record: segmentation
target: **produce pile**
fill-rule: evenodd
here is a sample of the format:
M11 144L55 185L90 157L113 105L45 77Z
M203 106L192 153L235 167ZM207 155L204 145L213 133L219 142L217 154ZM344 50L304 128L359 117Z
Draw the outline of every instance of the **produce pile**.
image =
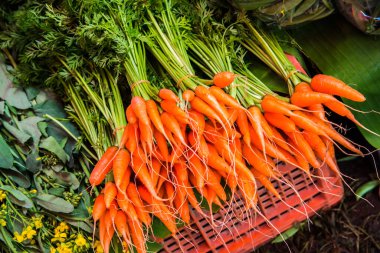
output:
M291 185L278 170L278 162L285 162L302 170L310 177L325 164L340 177L341 175L335 161L334 144L345 152L363 155L359 147L336 131L326 117L325 107L363 127L354 117L350 110L333 95L359 102L366 101L362 94L334 77L320 74L310 78L295 59L285 54L276 37L263 31L246 17L229 12L224 14L200 0L193 3L182 1L157 3L115 0L111 1L79 1L62 0L44 3L26 3L15 9L10 4L6 21L2 24L4 31L0 36L2 48L11 48L17 62L14 75L25 85L45 84L63 97L70 120L77 125L83 137L80 159L94 165L87 185L96 195L92 211L94 227L104 252L109 252L112 243L132 252L133 247L139 252L146 252L146 242L151 239L152 221L154 216L160 220L174 236L179 225L191 224L191 207L208 219L212 226L223 226L213 222L212 213L214 205L222 208L232 205L237 194L243 196L247 210L252 209L259 215L257 187L259 183L281 200L271 180ZM252 73L250 65L253 54L283 79L289 90L288 94L277 94ZM201 208L201 201L206 201L210 208ZM50 252L59 252L60 243ZM37 189L41 194L47 189Z

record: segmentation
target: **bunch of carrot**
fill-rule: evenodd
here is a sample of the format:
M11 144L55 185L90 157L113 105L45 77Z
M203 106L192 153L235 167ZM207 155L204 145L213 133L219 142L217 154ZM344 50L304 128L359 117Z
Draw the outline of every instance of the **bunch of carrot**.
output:
M245 200L247 208L256 208L257 197L257 180L277 197L282 198L270 181L271 178L284 180L276 165L276 161L282 161L300 168L311 176L310 167L319 168L325 162L334 172L339 173L334 157L333 143L338 143L361 156L362 152L333 129L325 118L322 105L355 121L348 109L331 95L338 95L358 101L364 101L364 97L359 93L335 78L323 75L315 75L310 84L300 83L288 102L279 96L265 95L260 104L246 108L242 107L238 101L226 93L221 87L225 87L234 81L234 74L226 71L215 75L213 82L215 86L198 86L193 90L188 89L183 91L180 96L168 89L159 90L160 103L135 96L126 110L128 124L125 128L122 139L118 147L110 147L96 165L90 177L91 186L99 185L112 170L114 180L107 182L102 192L96 199L93 210L94 223L99 221L99 234L104 250L108 252L110 243L115 231L129 245L134 245L139 252L145 252L145 242L146 232L151 224L153 215L160 219L173 234L177 231L176 218L190 224L190 206L203 215L207 215L201 208L194 189L211 205L215 204L221 206L227 201L226 186L234 193L238 190Z

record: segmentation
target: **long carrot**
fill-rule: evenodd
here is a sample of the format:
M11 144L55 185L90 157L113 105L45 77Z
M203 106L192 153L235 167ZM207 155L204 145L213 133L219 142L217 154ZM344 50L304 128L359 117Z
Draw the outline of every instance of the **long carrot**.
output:
M131 232L130 235L131 233L132 240L136 249L138 253L146 253L145 240L143 231L142 226L137 220L131 219L127 217L127 220L128 226Z
M312 149L308 143L304 138L302 134L298 132L294 132L292 133L288 133L289 138L293 141L297 148L310 164L315 168L320 168L321 165L316 158L314 153Z
M296 127L294 122L287 117L282 114L278 113L265 112L264 115L265 119L273 126L282 130L285 132L292 132L296 131Z
M115 218L115 222L116 228L118 232L123 238L127 243L131 243L130 234L127 223L127 217L123 211L119 210L116 215Z
M179 100L178 96L171 90L163 88L162 90L161 88L158 94L159 97L164 100L170 100L176 102L180 101Z
M254 175L265 188L270 192L280 199L281 199L281 197L280 195L273 185L269 179L258 171L254 170L251 170Z
M127 188L127 195L129 199L130 199L134 206L138 217L140 221L144 223L147 227L148 226L150 225L152 221L147 211L145 210L144 205L142 201L139 196L136 186L134 183L130 183Z
M130 155L128 151L124 149L121 149L117 154L113 162L113 169L114 180L117 187L120 187L124 174L126 171L129 165L130 161Z
M147 111L146 104L145 100L142 97L136 96L132 98L130 106L132 107L133 111L138 119L140 121L144 124L146 125L150 125L150 122L149 117Z
M163 112L161 115L161 119L164 125L171 133L178 138L183 145L186 145L185 137L182 134L180 126L177 120L171 115L169 113Z
M104 194L101 194L96 197L93 208L92 215L95 224L103 215L104 215L106 211L106 207L104 199Z
M97 163L91 173L89 180L91 186L95 186L100 184L104 179L108 172L112 169L113 163L113 161L118 151L118 148L114 146L108 148L101 158Z
M146 109L150 120L155 127L159 132L165 136L165 131L164 126L161 120L160 114L159 112L156 104L155 101L151 100L147 100L146 103Z
M111 203L115 198L117 194L117 190L118 192L116 185L112 182L108 182L105 184L104 193L104 200L106 208L110 208L110 205Z
M231 96L225 92L220 88L215 86L211 86L209 89L210 93L220 102L226 105L227 106L237 109L243 109L243 108L236 99L235 99Z
M127 121L129 124L133 124L137 122L137 118L133 110L131 105L127 107L126 112L126 117Z

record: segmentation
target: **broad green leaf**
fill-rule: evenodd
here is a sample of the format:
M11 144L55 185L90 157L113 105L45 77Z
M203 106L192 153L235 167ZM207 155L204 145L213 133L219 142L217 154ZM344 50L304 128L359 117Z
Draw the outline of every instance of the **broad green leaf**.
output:
M291 33L305 53L318 67L325 74L332 75L342 80L361 92L366 96L367 100L361 104L343 99L346 104L361 111L380 111L380 50L380 43L378 38L366 35L360 32L339 15L335 15L328 18L303 27L299 30L295 30ZM353 111L354 114L358 121L371 130L380 134L380 114L376 113L362 113ZM375 147L380 149L380 138L358 127L369 143Z
M79 221L75 220L65 219L66 222L71 225L75 227L79 228L84 231L90 234L94 233L93 232L93 225L88 223L84 221Z
M40 122L39 121L37 125L40 131L44 137L48 137L49 136L47 132L46 133L47 126L48 128L48 123L44 121Z
M39 146L39 147L47 150L55 154L62 162L66 163L67 159L68 161L68 156L62 148L54 137L50 136L47 138L42 140Z
M152 230L155 237L161 238L165 238L171 234L171 233L168 229L162 222L162 221L155 216L153 217L152 226Z
M62 103L59 102L55 94L54 94L50 92L42 92L36 97L37 103L33 108L36 114L37 115L41 117L46 114L48 114L56 118L65 118L66 116Z
M5 129L16 138L19 142L23 144L31 138L32 137L28 134L11 125L7 122L5 121L1 121Z
M38 123L44 120L43 118L35 116L31 116L33 117L29 117L19 122L19 128L24 132L32 136L34 145L36 147L38 144L42 135L38 127Z
M159 243L155 242L148 241L146 242L147 252L150 252L154 253L160 251L163 247L163 245Z
M370 192L378 186L380 185L380 180L372 180L362 185L357 189L355 193L356 197L356 200L358 200L360 199L368 193Z
M37 95L41 92L40 90L34 87L29 86L25 88L25 91L27 96L29 100L31 100L35 99Z
M76 145L76 141L70 137L69 136L65 130L64 130L59 126L53 122L52 121L48 121L48 126L46 130L49 136L53 136L57 141L61 141L66 138L68 138L68 140L64 148L64 149L67 154L71 154ZM61 124L69 131L75 136L79 136L80 134L79 132L71 122L67 121L60 121Z
M64 190L65 192L65 188L50 188L48 191L49 194L54 195L58 197L62 197L63 195Z
M26 175L15 168L13 167L6 169L0 169L0 170L3 174L7 176L14 182L21 187L25 188L29 188L31 184L30 180L29 179Z
M299 228L300 227L293 227L289 229L279 235L271 242L272 244L279 243L283 242L293 236L298 232Z
M73 205L62 198L58 197L48 194L41 193L36 196L36 203L40 206L44 208L53 212L62 213L70 213L74 210L74 206Z
M12 241L13 236L3 227L0 227L0 240L3 241L11 252L19 252L19 251L13 244L13 239Z
M13 164L14 159L11 153L11 150L7 143L6 143L4 139L0 134L0 168L11 168Z
M32 173L36 173L37 172L42 168L42 164L41 160L38 159L39 157L38 151L37 150L33 150L32 152L27 155L27 158L25 163L26 165L26 169L32 172Z
M265 65L260 60L256 59L253 66L250 69L255 76L261 80L264 84L272 90L276 92L285 93L289 92L288 91L286 83L274 72Z
M52 178L56 180L56 182L60 184L65 186L69 186L74 190L78 188L80 184L78 180L74 174L69 172L63 171L58 172L48 169L44 169L45 174Z
M0 190L1 189L8 192L10 194L9 197L12 202L13 203L17 205L21 206L25 208L32 208L33 206L33 202L25 195L20 191L15 189L10 186L6 185L2 185L4 186L0 186Z

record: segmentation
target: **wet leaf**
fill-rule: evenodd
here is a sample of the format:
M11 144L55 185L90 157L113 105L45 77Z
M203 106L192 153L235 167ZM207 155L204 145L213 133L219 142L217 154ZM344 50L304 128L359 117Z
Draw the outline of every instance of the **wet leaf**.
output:
M7 143L6 143L4 139L0 134L0 168L11 168L13 164L14 159L11 153L11 150Z
M23 144L31 138L32 137L28 134L11 125L7 122L6 121L2 121L2 123L5 129L16 138L19 142Z
M25 195L20 191L15 189L10 186L6 185L2 185L4 186L0 186L0 190L1 189L8 192L10 194L9 197L12 203L21 206L25 208L32 208L33 206L33 202Z
M299 228L300 227L293 227L289 229L279 235L271 242L272 244L279 243L283 242L293 236L298 232Z
M25 188L29 188L31 184L31 183L28 177L23 173L13 167L5 169L1 169L1 172L6 175L14 182L21 187Z
M55 154L62 162L66 163L68 159L68 156L63 149L59 144L55 138L51 136L50 136L47 138L42 140L39 147L49 151Z
M70 213L74 210L74 206L70 203L62 198L53 195L41 193L36 197L36 203L40 206L44 208L53 212L64 213Z
M43 118L35 116L33 116L28 118L27 118L19 122L19 128L24 132L32 136L34 145L36 147L38 144L42 135L38 127L38 123L44 120Z
M368 193L375 189L376 187L380 185L380 180L374 180L367 182L359 187L356 191L355 193L356 195L356 200L360 200L363 197Z

